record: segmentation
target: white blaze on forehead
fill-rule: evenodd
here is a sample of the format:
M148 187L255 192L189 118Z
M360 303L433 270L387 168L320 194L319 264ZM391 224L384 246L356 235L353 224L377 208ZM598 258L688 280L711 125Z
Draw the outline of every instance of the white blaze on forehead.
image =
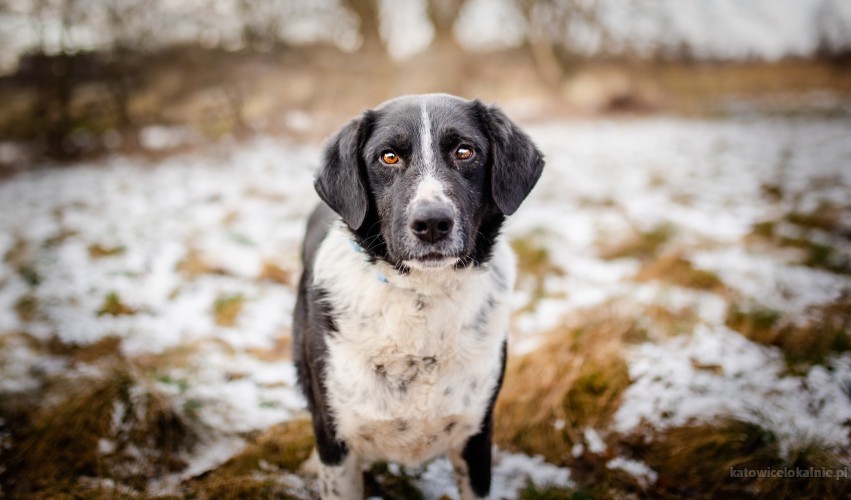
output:
M423 166L427 171L433 171L434 165L433 149L430 118L427 109L425 100L422 100L420 105L421 111L420 136L420 143Z
M434 176L432 172L427 171L419 181L412 203L415 203L422 200L437 201L448 201L445 191L445 187L443 183Z
M448 201L445 191L445 186L435 175L436 170L434 162L433 147L430 118L428 112L425 98L420 103L421 116L420 125L420 141L422 168L423 173L418 184L412 203L422 200L439 201Z

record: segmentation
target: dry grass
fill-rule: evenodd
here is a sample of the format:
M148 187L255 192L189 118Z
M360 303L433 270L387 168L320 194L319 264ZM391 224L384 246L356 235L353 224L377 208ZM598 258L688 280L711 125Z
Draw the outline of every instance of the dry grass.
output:
M636 231L629 237L616 243L604 242L599 244L601 258L608 260L622 258L635 258L644 261L655 258L675 234L675 228L667 224L663 224L646 231Z
M14 268L18 268L21 266L26 264L29 257L30 248L26 240L20 236L16 234L14 244L7 250L3 257L5 262Z
M404 499L407 500L422 500L425 498L423 494L414 483L416 476L410 475L405 469L401 467L397 474L392 471L386 462L379 462L374 464L364 473L364 493L366 498Z
M534 233L523 238L512 240L511 245L517 258L518 278L520 285L532 289L530 301L523 310L533 310L536 303L547 295L545 284L546 278L551 275L562 276L566 273L562 268L552 262L548 248L537 238Z
M644 307L641 313L641 317L648 322L648 328L657 333L661 333L663 337L669 337L692 332L699 319L697 312L693 308L687 307L678 309L674 309L656 304L649 304ZM646 340L646 336L643 338L626 339L635 342Z
M851 228L842 221L843 210L828 204L824 204L812 212L791 212L781 220L765 221L755 224L746 242L752 244L798 250L801 254L800 263L807 266L839 274L851 275L851 253L848 249L851 244ZM791 236L778 230L781 224L796 230L797 235ZM817 238L826 235L830 238Z
M294 420L273 427L267 430L238 454L216 469L198 480L191 485L192 489L206 498L295 498L287 485L277 480L276 476L280 476L280 471L295 472L301 464L309 457L314 445L314 440L310 420Z
M726 319L727 326L739 332L751 340L766 345L778 346L790 362L819 362L832 353L851 350L851 297L843 296L832 303L809 310L810 319L801 325L792 322L778 311L757 307L748 309L735 304L729 308Z
M120 255L124 253L126 249L122 246L109 247L99 244L92 244L88 246L88 253L91 258L96 259L100 258Z
M272 427L260 435L257 439L238 454L216 470L216 472L231 475L245 475L264 469L273 468L295 472L304 461L309 457L314 445L314 440L311 422L307 419L300 419L286 422Z
M91 344L69 344L56 337L52 337L44 341L40 341L30 337L32 348L52 355L64 358L73 366L83 363L111 368L117 365L123 365L127 363L120 349L121 338L112 336L106 336Z
M635 279L639 281L660 281L684 287L717 293L725 292L725 286L719 277L714 273L705 270L695 269L691 262L679 253L666 253L652 260L645 262L637 274Z
M44 246L49 247L55 247L61 244L66 240L80 234L76 231L62 228L57 233L43 241Z
M103 304L97 312L97 316L109 315L113 316L132 315L138 313L135 309L123 303L116 292L110 292L105 298Z
M222 269L209 263L203 256L201 252L195 248L189 247L186 255L177 265L177 269L183 277L189 280L196 278L201 275L206 274L226 274Z
M279 499L286 500L303 498L292 493L289 486L279 481L272 475L264 476L245 476L223 477L217 476L213 479L206 480L200 483L196 490L198 497L211 500L247 499Z
M224 295L220 296L214 301L213 310L214 320L217 325L227 327L231 327L235 326L238 318L243 308L245 299L240 293L233 295Z
M544 456L548 461L563 465L572 463L571 449L574 444L582 442L584 428L605 428L619 404L622 392L629 384L627 366L621 355L626 339L635 335L636 325L634 321L609 316L604 312L586 318L582 326L562 329L549 334L542 347L522 357L509 359L504 387L499 398L495 415L495 441L506 448Z
M555 486L538 486L530 484L518 493L518 500L583 500L593 498L590 494L583 491L574 491L565 487Z
M264 261L263 266L257 280L268 281L285 285L290 285L292 282L292 273L289 271L282 268L278 265L269 261Z
M246 348L245 352L257 359L267 362L273 362L290 360L292 355L292 340L291 333L289 328L282 328L276 337L272 348Z
M9 459L0 479L4 491L15 497L35 495L47 498L53 498L75 493L77 479L82 476L109 478L136 489L143 489L149 478L186 467L179 457L180 452L191 447L198 437L193 425L171 407L167 398L148 387L137 383L129 372L118 367L102 378L54 384L50 394L65 396L60 402L13 415L12 430L12 448L8 452ZM138 454L146 459L140 462Z
M22 322L27 322L35 320L38 316L39 312L39 302L36 296L32 294L25 294L16 301L14 305L14 309L17 316Z
M632 443L634 453L658 473L659 477L652 494L655 498L681 498L685 496L704 498L734 497L739 498L841 498L848 485L837 480L815 479L744 478L731 477L731 469L769 469L823 467L838 469L841 465L837 457L816 446L805 447L792 452L785 458L781 456L778 440L772 432L752 423L731 420L710 424L694 424L662 431L649 438L641 437Z

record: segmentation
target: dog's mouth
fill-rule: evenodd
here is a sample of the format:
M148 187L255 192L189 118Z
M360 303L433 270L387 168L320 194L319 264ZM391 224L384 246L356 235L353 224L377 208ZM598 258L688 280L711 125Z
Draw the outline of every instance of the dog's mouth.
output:
M404 261L404 264L413 269L438 269L453 266L459 260L458 256L436 252L431 252L409 258Z

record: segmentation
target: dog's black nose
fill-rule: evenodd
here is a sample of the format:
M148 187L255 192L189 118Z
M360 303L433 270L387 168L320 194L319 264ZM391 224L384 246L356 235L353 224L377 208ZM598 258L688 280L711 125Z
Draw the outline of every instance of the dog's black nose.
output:
M412 232L418 239L431 243L437 242L447 237L450 233L454 225L454 215L452 209L448 206L443 204L427 203L420 203L415 206L411 213L409 220L409 226Z

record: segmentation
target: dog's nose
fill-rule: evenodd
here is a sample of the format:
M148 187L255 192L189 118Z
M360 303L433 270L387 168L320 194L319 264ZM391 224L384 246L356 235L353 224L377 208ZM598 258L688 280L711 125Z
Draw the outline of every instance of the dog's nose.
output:
M414 208L409 219L409 226L412 232L418 239L431 243L437 242L447 237L451 231L454 225L454 215L452 209L448 206L443 204L427 203L419 203Z

